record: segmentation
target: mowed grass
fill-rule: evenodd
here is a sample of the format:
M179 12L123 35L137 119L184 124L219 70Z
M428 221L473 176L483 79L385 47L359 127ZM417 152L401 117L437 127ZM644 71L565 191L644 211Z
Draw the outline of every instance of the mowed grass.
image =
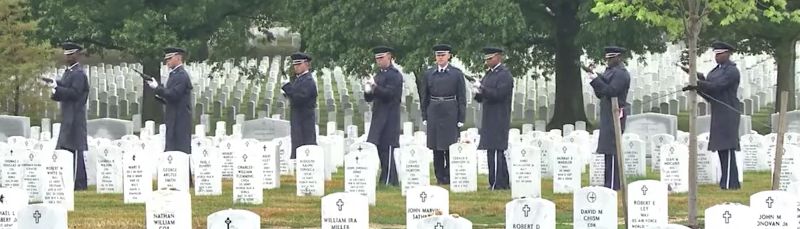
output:
M264 203L260 205L233 204L232 191L232 182L228 180L223 181L223 194L219 196L192 196L193 228L206 228L207 216L217 211L233 208L250 210L261 216L262 228L320 228L320 197L299 197L295 195L295 179L289 175L281 178L282 185L280 189L264 190ZM75 192L75 211L69 213L69 228L145 228L145 204L123 204L123 194L96 194L92 186L89 191ZM479 187L478 192L468 193L450 193L450 213L460 215L472 221L476 228L504 228L505 216L505 204L512 199L510 190L489 191L485 174L478 177ZM736 202L749 205L749 196L760 191L769 190L771 177L769 172L747 172L744 178L743 189L736 191L721 191L715 184L699 185L698 203L701 222L704 209L724 202ZM400 188L379 185L376 192L377 205L369 208L371 228L405 228L405 199L401 194ZM557 228L572 228L572 194L552 194L552 179L542 179L542 198L552 201L556 204ZM670 222L686 224L688 212L688 198L686 194L670 194L669 199L669 210ZM332 181L326 182L326 194L344 191L343 169L339 169ZM648 172L648 177L629 177L628 182L646 179L658 180L658 174ZM619 197L619 221L622 226L622 196ZM588 173L583 173L583 186L588 186Z

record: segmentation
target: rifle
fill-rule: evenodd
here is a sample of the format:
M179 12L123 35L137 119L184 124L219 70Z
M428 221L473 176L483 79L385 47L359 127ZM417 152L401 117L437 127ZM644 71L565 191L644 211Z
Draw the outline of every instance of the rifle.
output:
M44 81L44 82L49 84L53 82L54 82L54 80L50 78L43 77L39 77L40 79L40 80Z
M154 77L151 76L141 72L135 69L131 69L135 72L145 81L155 80ZM163 98L156 94L154 96L157 101L163 104L166 104L166 102Z

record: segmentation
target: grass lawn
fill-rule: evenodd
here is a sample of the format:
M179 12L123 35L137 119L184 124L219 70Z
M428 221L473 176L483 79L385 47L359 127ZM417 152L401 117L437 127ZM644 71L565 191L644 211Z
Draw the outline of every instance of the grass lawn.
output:
M223 194L219 196L192 196L193 228L206 228L206 217L214 212L231 208L246 209L261 215L262 228L320 228L320 199L316 197L295 197L295 182L293 177L284 176L280 182L284 185L279 189L264 191L264 205L236 205L232 203L232 182L228 180L223 182ZM122 194L96 194L92 186L90 191L75 193L75 211L69 213L69 228L112 228L116 229L145 227L145 206L141 204L124 205ZM479 178L479 192L450 194L450 212L460 215L472 221L476 228L504 228L505 205L510 199L511 191L487 191L487 178L483 174ZM747 173L744 178L743 189L736 191L722 191L714 184L700 185L698 200L701 225L704 209L725 202L736 202L749 205L749 196L760 191L769 190L771 177L769 172ZM379 186L377 192L377 205L370 208L370 222L373 228L404 228L405 220L405 198L401 196L399 188ZM542 180L542 190L543 198L555 202L557 211L557 228L572 228L572 194L552 194L552 180ZM670 222L684 224L688 220L687 194L671 194L669 198L669 212ZM768 123L770 109L766 108L753 116L753 129L762 134L769 133L769 128L755 122ZM339 168L339 173L335 174L333 181L326 183L326 194L343 191L343 170ZM629 177L628 182L645 179L658 180L658 174L648 172L648 177ZM679 129L684 130L688 129L686 114L679 115ZM588 185L588 174L583 174L583 186ZM621 201L620 204L620 222L622 222ZM354 119L360 119L357 114ZM361 120L354 120L355 124Z

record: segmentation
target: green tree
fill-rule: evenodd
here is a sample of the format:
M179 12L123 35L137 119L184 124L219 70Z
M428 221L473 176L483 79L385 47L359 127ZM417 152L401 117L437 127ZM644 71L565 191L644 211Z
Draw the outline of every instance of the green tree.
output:
M242 56L249 47L248 42L254 37L249 31L257 24L262 31L273 25L274 18L271 13L275 11L272 7L282 0L212 0L204 1L182 0L148 0L142 1L112 0L104 1L82 0L67 1L57 0L31 0L32 17L41 20L38 36L54 43L68 40L83 44L91 51L102 53L103 50L118 50L135 58L144 66L143 72L160 79L159 71L163 48L167 46L180 46L187 49L189 61L220 60ZM160 105L155 101L152 90L145 86L142 108L143 112L143 120L154 120L159 124L162 120L162 110Z
M55 52L46 44L30 40L29 35L37 30L37 21L27 19L29 11L24 0L5 0L0 2L0 18L4 21L0 25L0 64L0 77L3 82L0 86L0 98L11 98L12 103L7 109L11 114L28 116L34 119L40 118L44 107L49 99L49 95L37 81L39 76L44 72L48 62L48 58Z
M780 22L791 15L782 11L786 4L786 0L753 0L741 1L719 0L690 0L670 1L660 0L656 1L648 0L597 0L592 11L603 17L614 17L633 18L653 25L665 27L671 36L676 39L681 39L685 41L688 47L689 61L689 77L691 85L696 85L696 62L699 37L704 25L714 24L727 25L738 20L753 20L762 15L776 22ZM696 115L694 111L698 96L692 90L689 94L689 123L690 134L689 151L689 225L697 227L697 164ZM756 4L762 4L768 6L761 9Z
M635 52L663 51L665 47L664 41L650 37L630 36L628 34L660 34L657 28L644 25L634 20L599 18L589 11L592 1L514 0L481 1L461 0L444 0L424 1L420 0L398 1L379 0L375 1L359 0L331 3L312 0L297 0L290 3L289 9L310 6L295 17L303 19L286 21L303 36L302 48L318 57L315 66L341 66L349 73L361 76L372 67L368 48L380 44L388 44L399 50L396 56L397 62L419 77L421 72L433 63L431 46L437 43L449 43L455 46L457 56L472 72L482 72L481 48L487 45L503 46L507 51L506 62L516 77L524 76L531 69L541 70L546 80L556 80L556 99L553 118L549 124L549 128L559 128L564 124L586 120L583 104L579 58L585 52L596 59L600 57L602 47L610 44L624 46Z
M757 20L748 20L738 21L726 26L711 26L705 33L701 34L701 38L707 42L714 40L722 40L729 41L736 44L738 52L752 54L766 54L770 55L775 59L777 67L777 88L775 95L775 101L774 111L778 112L780 108L778 105L781 104L780 91L796 92L795 84L796 80L795 75L796 69L795 62L797 54L796 45L800 38L800 24L797 19L788 20L784 20L777 22L760 13ZM800 1L787 1L786 11L794 12L800 9ZM794 96L789 96L788 105L788 110L793 110L797 109L797 102ZM769 5L760 4L756 6L763 10Z

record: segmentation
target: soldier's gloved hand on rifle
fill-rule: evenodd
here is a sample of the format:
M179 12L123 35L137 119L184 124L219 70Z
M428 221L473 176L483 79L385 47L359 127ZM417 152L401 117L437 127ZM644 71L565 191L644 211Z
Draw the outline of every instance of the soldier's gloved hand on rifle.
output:
M152 89L153 89L157 88L159 84L158 83L155 79L151 78L151 79L146 81L147 85Z
M460 129L461 126L462 128L464 124L460 122L458 122L457 125Z
M284 76L285 77L281 77L281 85L284 85L290 82L289 78Z
M481 90L481 83L479 81L475 81L472 85L476 92L480 93L481 92L480 88Z
M422 124L426 126L427 125L427 121L425 120L423 120Z
M371 93L375 84L373 79L371 78L367 78L369 79L364 79L363 83L364 91L367 93Z
M683 86L682 91L697 90L698 87L694 85L689 85L684 87Z

